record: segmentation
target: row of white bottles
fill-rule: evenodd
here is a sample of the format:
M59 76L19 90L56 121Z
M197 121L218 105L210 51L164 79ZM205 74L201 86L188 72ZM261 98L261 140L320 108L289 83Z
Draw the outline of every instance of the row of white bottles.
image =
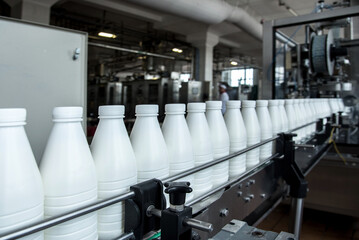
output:
M53 127L40 166L41 177L24 130L26 115L26 109L0 109L0 176L4 176L0 184L0 234L42 219L44 217L55 216L76 209L100 199L108 198L126 192L132 184L154 178L162 179L235 152L270 138L281 132L293 129L320 118L326 117L344 110L343 101L335 99L290 99L286 100L273 100L243 101L241 110L241 101L227 101L227 113L222 117L220 101L209 101L205 103L188 103L187 108L187 116L185 120L185 104L166 104L166 117L161 129L157 119L158 105L136 105L136 119L130 139L123 123L124 113L124 106L103 106L99 108L100 121L91 146L92 156L81 125L83 112L81 107L60 107L53 110ZM51 239L111 239L123 233L124 212L122 203L104 209L67 222L30 236L25 239ZM201 171L182 180L191 181L195 196L199 196L209 191L213 186L217 186L238 175L271 155L271 142L244 154ZM299 130L297 140L304 139L315 131L315 123Z

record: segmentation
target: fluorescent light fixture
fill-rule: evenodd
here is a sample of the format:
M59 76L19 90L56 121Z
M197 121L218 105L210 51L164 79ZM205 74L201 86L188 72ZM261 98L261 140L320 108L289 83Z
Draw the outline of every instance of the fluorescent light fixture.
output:
M98 36L109 38L115 38L118 37L114 34L105 32L100 32L99 31Z
M172 51L174 52L181 53L184 51L181 49L177 48L173 48Z
M234 66L237 66L238 64L239 63L235 61L231 61L230 64Z

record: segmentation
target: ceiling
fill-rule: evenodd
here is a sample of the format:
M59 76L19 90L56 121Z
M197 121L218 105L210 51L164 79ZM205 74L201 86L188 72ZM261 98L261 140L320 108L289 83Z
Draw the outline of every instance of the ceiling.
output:
M125 46L133 48L142 48L144 43L154 46L147 46L147 51L155 50L156 45L168 45L166 50L162 49L162 53L166 53L171 54L170 47L180 45L185 48L191 45L185 42L189 36L200 31L209 31L219 36L219 43L215 48L215 56L223 57L248 56L252 57L261 66L262 43L252 37L231 23L225 22L210 26L200 22L198 22L140 6L121 0L85 0L77 1L61 1L52 7L52 24L60 26L74 28L89 32L89 36L94 35L101 29L111 29L120 33L116 43ZM289 17L294 15L286 9L289 7L299 15L311 13L313 10L317 1L312 0L225 0L230 4L244 9L259 22L275 19ZM289 35L293 29L285 30ZM326 3L332 3L332 1L326 1Z

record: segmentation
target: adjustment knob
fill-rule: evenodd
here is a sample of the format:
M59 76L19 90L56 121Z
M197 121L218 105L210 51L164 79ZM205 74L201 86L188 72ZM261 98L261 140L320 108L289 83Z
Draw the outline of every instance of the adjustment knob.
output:
M193 191L191 187L188 186L190 186L190 182L168 182L164 184L165 188L166 186L165 193L168 193L170 197L170 204L173 205L184 205L186 197L186 193L189 193Z

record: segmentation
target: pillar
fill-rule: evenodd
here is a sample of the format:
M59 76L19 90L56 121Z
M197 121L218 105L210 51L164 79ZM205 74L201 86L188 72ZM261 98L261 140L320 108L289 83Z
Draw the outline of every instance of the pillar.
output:
M48 24L50 23L50 20L51 6L57 2L59 0L6 0L6 1L11 7L11 17L17 18L33 22Z
M197 52L199 56L197 65L198 65L197 73L196 75L200 78L196 80L203 81L203 85L209 84L208 88L205 87L204 93L207 94L209 99L213 99L213 91L217 90L213 83L213 50L214 46L218 44L219 40L219 36L207 31L205 31L192 34L187 36L187 41L191 43L195 47L197 48Z

